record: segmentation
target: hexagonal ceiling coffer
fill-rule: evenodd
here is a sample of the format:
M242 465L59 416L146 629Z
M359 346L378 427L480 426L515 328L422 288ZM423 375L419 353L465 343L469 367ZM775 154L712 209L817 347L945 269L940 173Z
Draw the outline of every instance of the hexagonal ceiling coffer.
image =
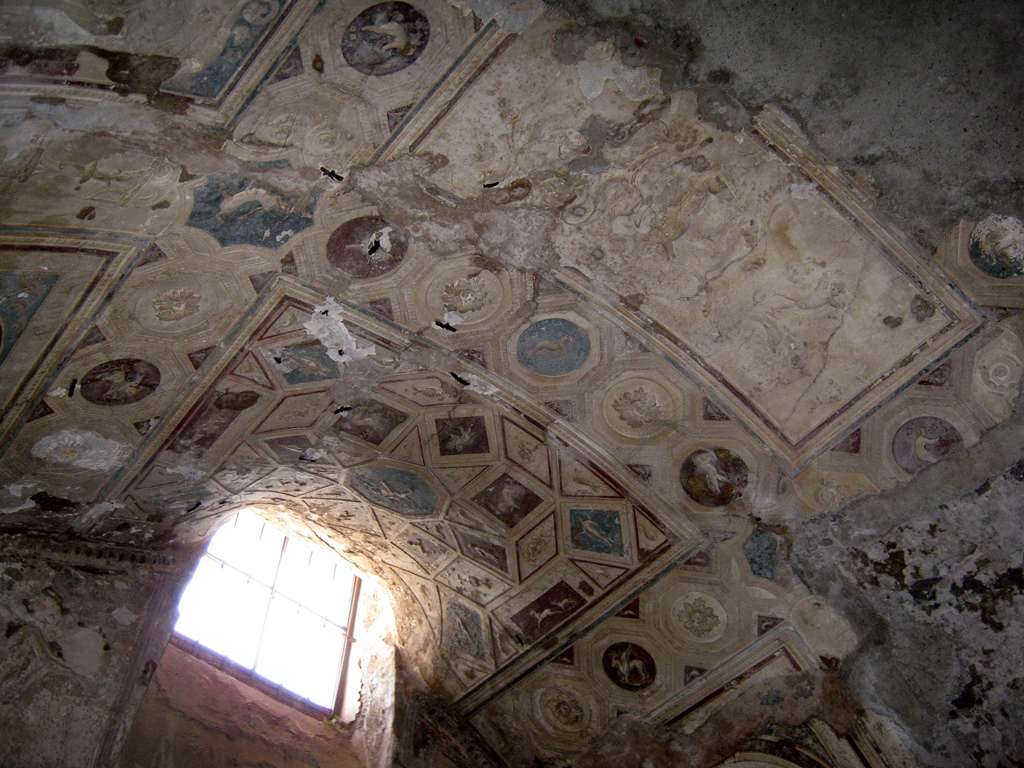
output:
M357 468L350 471L347 477L347 484L371 503L406 517L419 518L433 515L439 510L441 498L438 488L418 472L406 467L390 463L378 462L371 465Z

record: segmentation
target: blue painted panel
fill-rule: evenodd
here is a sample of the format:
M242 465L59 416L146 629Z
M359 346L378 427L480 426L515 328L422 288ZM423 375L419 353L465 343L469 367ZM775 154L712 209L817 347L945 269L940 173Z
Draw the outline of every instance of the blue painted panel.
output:
M432 514L438 505L438 495L430 485L414 472L389 466L377 466L358 470L353 473L351 479L351 486L372 503L406 516L422 516Z
M54 274L0 273L0 336L0 364L4 361L11 349L16 343L54 285L59 277Z
M564 375L580 368L588 357L591 345L589 337L580 327L570 321L560 318L551 318L536 322L522 333L517 344L517 357L523 366L541 375L550 376Z
M276 249L294 235L312 226L313 214L320 190L314 191L304 210L297 210L292 202L279 193L247 177L228 173L212 174L204 184L195 190L193 207L187 225L209 232L223 246L246 244Z
M282 368L287 370L283 377L290 384L302 384L339 378L340 373L336 362L328 357L326 348L319 341L311 341L292 345L284 348L278 353Z
M241 9L233 21L229 22L231 26L222 49L214 59L202 69L189 75L174 78L164 83L161 89L166 92L207 100L216 100L230 83L237 73L243 68L275 22L284 15L291 4L278 0L250 0Z
M570 509L570 522L571 542L573 549L620 556L624 554L623 536L619 512L613 510L593 509Z
M449 620L448 632L446 632L446 644L450 650L460 652L481 660L486 657L481 618L476 611L459 602L452 601L448 605L447 615Z

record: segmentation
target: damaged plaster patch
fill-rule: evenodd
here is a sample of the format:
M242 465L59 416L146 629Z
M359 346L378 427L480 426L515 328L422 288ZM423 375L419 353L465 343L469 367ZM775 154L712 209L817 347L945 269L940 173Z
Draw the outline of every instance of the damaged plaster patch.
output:
M129 451L129 447L113 440L107 439L95 432L82 430L66 429L59 432L41 437L30 450L33 456L54 463L77 467L82 469L108 471L119 466Z
M366 347L359 347L355 339L344 324L341 312L341 306L332 298L328 298L324 304L315 308L310 319L304 326L308 333L318 339L325 347L329 358L340 363L363 359L376 353L376 347L372 344Z
M138 616L126 607L121 606L111 612L111 616L120 624L123 626L128 626L135 622Z
M556 268L558 258L551 245L551 235L557 220L557 211L541 206L535 189L525 183L518 186L514 195L503 189L500 195L483 195L478 198L462 199L436 184L449 160L442 155L424 153L402 156L389 163L352 169L348 178L351 189L376 207L382 217L395 224L418 241L418 247L426 250L438 259L463 255L469 252L484 253L493 261L524 270Z
M178 475L190 482L199 482L205 477L207 470L204 463L197 457L186 453L184 458L175 465L167 467L165 472Z
M506 33L520 33L533 21L540 16L544 9L544 3L540 0L454 0L453 5L462 9L471 11L485 22L492 19L498 23Z
M109 516L114 511L119 508L123 508L125 504L118 502L102 502L92 506L78 517L72 525L72 529L78 532L82 533L90 531Z
M584 58L578 65L580 91L589 99L594 99L601 95L607 81L611 80L617 84L626 98L637 102L660 95L661 91L658 77L654 76L645 68L627 66L616 57L611 42L589 47Z
M470 373L466 373L461 375L463 379L469 382L467 389L480 394L487 396L495 395L500 393L500 389L476 375Z
M807 199L812 197L816 192L816 185L810 181L805 183L794 183L790 185L790 193L793 198L798 199Z

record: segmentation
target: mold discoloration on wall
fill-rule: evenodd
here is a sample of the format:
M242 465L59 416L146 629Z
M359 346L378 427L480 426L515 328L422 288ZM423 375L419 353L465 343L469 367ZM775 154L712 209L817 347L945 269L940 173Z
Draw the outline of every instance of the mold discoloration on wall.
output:
M844 665L844 676L852 691L868 706L892 712L927 750L924 758L929 764L953 766L970 760L987 767L1021 751L1015 713L1020 705L1020 670L1015 655L1021 624L1021 531L1017 514L1024 475L1018 463L989 479L986 461L1004 466L1022 453L1019 415L966 454L928 469L900 492L852 503L836 514L815 520L794 533L793 561L802 577L850 618L860 639L858 649Z

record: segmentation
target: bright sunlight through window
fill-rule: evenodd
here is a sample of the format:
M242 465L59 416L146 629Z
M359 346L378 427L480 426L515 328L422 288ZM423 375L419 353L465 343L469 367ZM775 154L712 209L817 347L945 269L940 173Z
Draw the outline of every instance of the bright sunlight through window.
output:
M175 632L230 662L229 671L238 676L238 670L264 678L319 708L339 713L347 663L360 581L344 563L325 550L311 547L285 535L248 510L242 510L215 533L181 599Z

